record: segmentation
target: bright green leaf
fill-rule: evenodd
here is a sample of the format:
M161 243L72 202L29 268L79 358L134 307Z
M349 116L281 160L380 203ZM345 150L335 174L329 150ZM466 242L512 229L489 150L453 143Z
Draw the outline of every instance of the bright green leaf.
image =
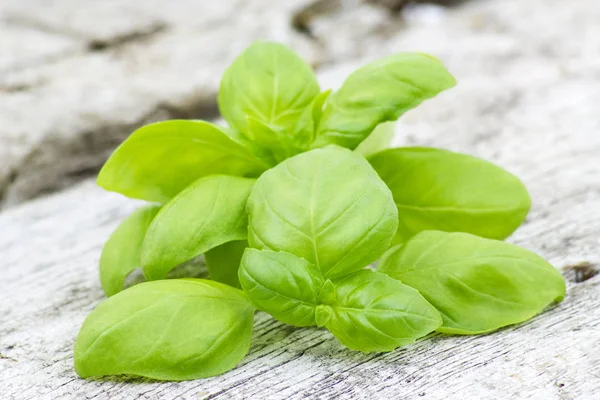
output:
M319 124L323 113L324 104L329 97L333 90L330 89L322 92L314 98L311 107L311 117L313 124L313 128L317 128Z
M565 294L565 283L558 271L542 258L527 250L504 242L482 238L464 233L448 233L436 231L426 231L417 235L403 246L392 250L378 270L418 290L442 314L443 324L437 331L458 334L473 334L489 332L504 326L524 321L537 314L554 301L561 301Z
M306 109L311 107L312 100L319 94L319 87L311 67L304 62L300 57L288 48L280 44L268 42L255 42L237 58L225 72L221 82L218 100L221 113L230 125L257 143L272 150L281 159L278 149L271 148L273 141L262 135L257 135L250 125L250 118L272 128L272 135L281 136L280 141L296 149L296 153L309 146L313 136L312 126L299 122Z
M397 211L390 191L363 157L346 149L332 147L314 150L290 158L262 175L257 181L248 200L249 224L249 243L251 247L291 253L303 258L316 265L326 277L341 276L360 269L374 261L387 250L397 228Z
M284 130L273 125L268 125L257 119L250 117L248 119L248 131L251 135L251 146L259 157L266 160L272 160L276 161L270 165L274 165L302 151L293 143L293 136L287 134Z
M239 273L239 279L244 290L252 303L259 309L267 312L277 319L285 323L296 326L308 326L315 325L315 309L319 303L318 296L324 281L320 271L312 264L289 253L264 250L259 250L248 248L244 254Z
M237 288L241 288L238 276L238 272L240 264L244 251L249 246L246 240L240 241L232 241L221 245L211 249L205 253L205 260L211 279L224 283Z
M137 210L124 220L112 234L103 249L100 259L100 279L103 289L107 296L111 296L123 290L126 277L137 268L141 267L140 255L142 243L149 225L160 209L160 206L150 205Z
M318 300L320 304L330 305L334 305L337 300L337 293L334 285L331 280L327 279L324 283L320 291L318 296Z
M352 349L367 352L391 351L397 347L412 343L417 339L433 331L440 326L442 320L437 310L421 296L418 291L382 274L368 270L363 270L334 282L338 296L338 301L332 308L333 312L330 319L325 325L342 344Z
M370 135L363 141L359 144L355 151L365 157L368 157L389 147L395 134L395 122L387 122L378 125Z
M392 191L399 215L399 228L395 242L402 243L417 233L424 230L459 231L495 239L504 239L517 229L525 219L530 207L530 198L525 187L518 178L492 163L471 156L438 149L414 147L391 149L376 154L368 159L379 175Z
M227 242L247 239L247 215L245 209L248 196L255 180L225 175L214 175L199 179L174 198L162 208L150 225L142 246L141 258L144 275L150 280L162 279L173 268L215 247Z
M136 131L113 153L100 172L97 183L106 190L118 192L129 197L158 202L165 203L194 181L203 176L218 174L251 177L259 176L267 167L248 150L228 136L221 128L204 121L172 120L144 126Z
M333 311L332 307L328 305L321 304L316 307L315 312L315 321L318 327L323 327L330 321L333 314Z
M318 129L316 140L313 144L313 148L333 144L354 149L382 122L397 120L404 113L441 92L454 86L456 82L439 60L427 55L416 53L402 53L383 58L359 69L350 75L339 90L331 95L327 101Z
M77 337L74 354L76 371L82 378L124 374L141 376L161 380L190 380L218 375L236 366L248 351L252 335L254 309L240 290L212 281L196 279L150 281L134 286L106 300L88 315Z

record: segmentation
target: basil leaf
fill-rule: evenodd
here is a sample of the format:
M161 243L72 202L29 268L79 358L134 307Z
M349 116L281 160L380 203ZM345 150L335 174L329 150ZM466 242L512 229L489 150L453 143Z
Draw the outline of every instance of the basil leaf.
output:
M107 296L111 296L123 290L126 277L137 268L141 267L140 256L141 246L147 230L151 222L160 209L160 206L150 205L135 211L122 222L112 234L103 249L100 259L100 279L103 290Z
M122 374L142 376L154 379L179 381L209 377L223 373L238 364L248 351L252 335L254 309L241 291L220 283L197 279L183 279L147 282L132 287L106 300L88 315L76 339L74 355L76 372L83 378L94 376L118 375Z
M524 321L537 314L554 301L561 301L565 293L565 283L559 272L543 259L530 251L508 243L487 239L464 233L448 233L436 231L427 231L418 234L403 246L392 250L378 270L418 290L442 314L443 324L437 331L458 334L474 334L490 332L504 326Z
M256 308L267 312L279 321L296 326L308 326L315 325L315 309L319 303L319 294L324 282L322 275L316 266L303 259L288 253L254 249L248 248L245 252L240 266L239 277L242 287L250 300Z
M456 82L439 60L427 55L415 53L402 53L383 58L359 69L350 75L339 90L330 96L325 107L317 132L317 137L312 147L320 147L330 144L336 144L353 150L382 122L396 120L407 111L417 106L424 101L435 96L439 93L454 86Z
M247 215L245 209L248 196L255 180L251 179L222 175L214 175L199 179L166 204L157 215L150 226L142 246L141 258L144 275L150 280L162 279L174 267L226 242L247 239Z
M224 283L237 288L241 288L238 276L238 271L244 251L248 246L246 239L240 241L232 241L213 248L206 252L204 256L207 268L211 278L216 281Z
M248 121L248 131L252 136L251 142L256 154L266 160L275 160L271 165L275 165L283 160L301 152L293 143L293 136L288 135L284 130L273 125L269 125L249 116ZM257 147L256 144L264 147Z
M323 113L324 104L329 97L333 90L330 89L322 92L314 98L311 107L311 117L313 124L313 128L317 128L319 124Z
M162 203L166 202L198 178L209 175L220 174L250 177L258 176L268 167L260 161L247 149L230 138L221 128L204 121L171 120L145 126L137 130L113 153L99 173L97 183L106 190L118 192L129 197Z
M225 72L221 82L218 99L220 111L229 124L255 142L269 148L272 144L271 140L265 140L265 136L253 134L249 121L249 117L272 128L272 134L283 137L290 136L296 153L309 146L313 138L312 126L297 123L306 109L310 108L312 100L319 94L319 87L312 69L295 53L281 44L266 42L256 42L241 54ZM288 146L293 146L286 140Z
M368 157L376 153L384 150L388 148L395 134L395 122L388 122L379 124L369 136L359 144L355 151L365 157Z
M380 351L391 351L397 347L412 343L417 339L433 331L440 326L441 322L440 316L436 309L421 296L418 291L382 274L368 270L363 270L333 282L337 291L338 302L332 307L332 314L330 320L325 325L342 344L352 349L365 352Z
M249 227L249 245L254 248L288 252L305 259L319 268L325 277L341 276L360 269L377 259L388 247L397 227L397 211L390 191L363 157L346 149L331 147L302 153L283 162L260 176L248 199Z
M379 175L392 191L399 214L399 228L395 242L400 244L422 230L460 231L495 239L504 239L514 232L524 220L530 208L530 198L526 189L519 179L501 168L481 159L467 155L439 149L416 147L385 150L370 157L369 161Z

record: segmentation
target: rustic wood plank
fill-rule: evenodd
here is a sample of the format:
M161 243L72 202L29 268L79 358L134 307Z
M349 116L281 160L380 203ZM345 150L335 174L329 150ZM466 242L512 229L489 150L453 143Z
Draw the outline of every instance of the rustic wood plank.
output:
M526 323L483 336L461 337L435 335L388 354L364 354L343 349L327 332L316 328L298 329L281 324L258 312L251 352L238 368L216 378L178 383L158 383L140 379L80 380L73 371L72 350L75 336L83 319L103 298L97 274L98 255L108 235L139 203L102 191L88 182L80 186L0 213L0 256L0 397L8 399L179 399L297 399L308 398L331 399L481 399L529 398L536 399L592 399L600 397L600 274L577 284L572 268L566 268L570 280L565 301ZM381 54L404 49L426 50L441 57L458 78L460 86L404 116L398 126L397 145L430 145L466 152L492 160L520 176L531 192L534 207L523 227L509 240L544 255L557 269L587 261L590 271L600 269L600 130L598 70L600 26L594 23L600 14L593 0L570 2L496 0L475 2L450 14L442 25L415 25L407 34L391 37L372 52ZM325 86L336 86L353 65L336 66L321 75ZM567 29L570 37L558 35Z

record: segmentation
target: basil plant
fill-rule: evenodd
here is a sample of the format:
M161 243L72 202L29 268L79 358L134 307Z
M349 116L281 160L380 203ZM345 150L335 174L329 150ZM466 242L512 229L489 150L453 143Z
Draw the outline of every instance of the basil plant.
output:
M173 120L147 125L134 132L111 156L97 177L100 187L149 202L122 222L106 243L100 259L100 281L108 298L87 316L75 343L75 369L81 377L127 374L174 381L216 376L236 366L249 351L255 310L262 310L287 325L324 327L347 348L367 352L391 351L431 333L479 334L524 321L565 296L565 284L560 274L546 261L529 251L503 242L524 220L530 208L530 198L520 179L487 161L441 149L420 147L386 148L391 137L388 121L393 121L422 102L455 85L455 80L438 60L425 54L401 53L370 63L351 74L338 91L321 90L311 68L292 51L276 43L257 42L248 48L224 73L217 102L228 127L203 121ZM172 269L203 254L211 279L164 279ZM126 277L140 266L147 281L124 290ZM366 268L379 260L377 269Z

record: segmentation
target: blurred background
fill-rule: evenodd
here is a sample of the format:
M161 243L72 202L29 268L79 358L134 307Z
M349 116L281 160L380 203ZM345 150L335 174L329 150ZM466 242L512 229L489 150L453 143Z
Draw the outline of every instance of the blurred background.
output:
M137 127L154 121L172 118L217 119L216 94L222 71L251 42L257 39L277 40L290 46L313 64L324 88L335 88L357 66L381 56L400 51L423 51L441 58L458 80L458 86L403 117L398 125L397 144L433 145L508 160L515 149L505 146L507 140L515 141L515 134L537 138L523 141L519 157L528 152L534 157L538 141L565 141L564 131L586 129L590 137L599 135L600 73L600 6L597 0L280 0L144 0L0 0L0 207L7 208L43 194L53 192L95 175L112 150Z

